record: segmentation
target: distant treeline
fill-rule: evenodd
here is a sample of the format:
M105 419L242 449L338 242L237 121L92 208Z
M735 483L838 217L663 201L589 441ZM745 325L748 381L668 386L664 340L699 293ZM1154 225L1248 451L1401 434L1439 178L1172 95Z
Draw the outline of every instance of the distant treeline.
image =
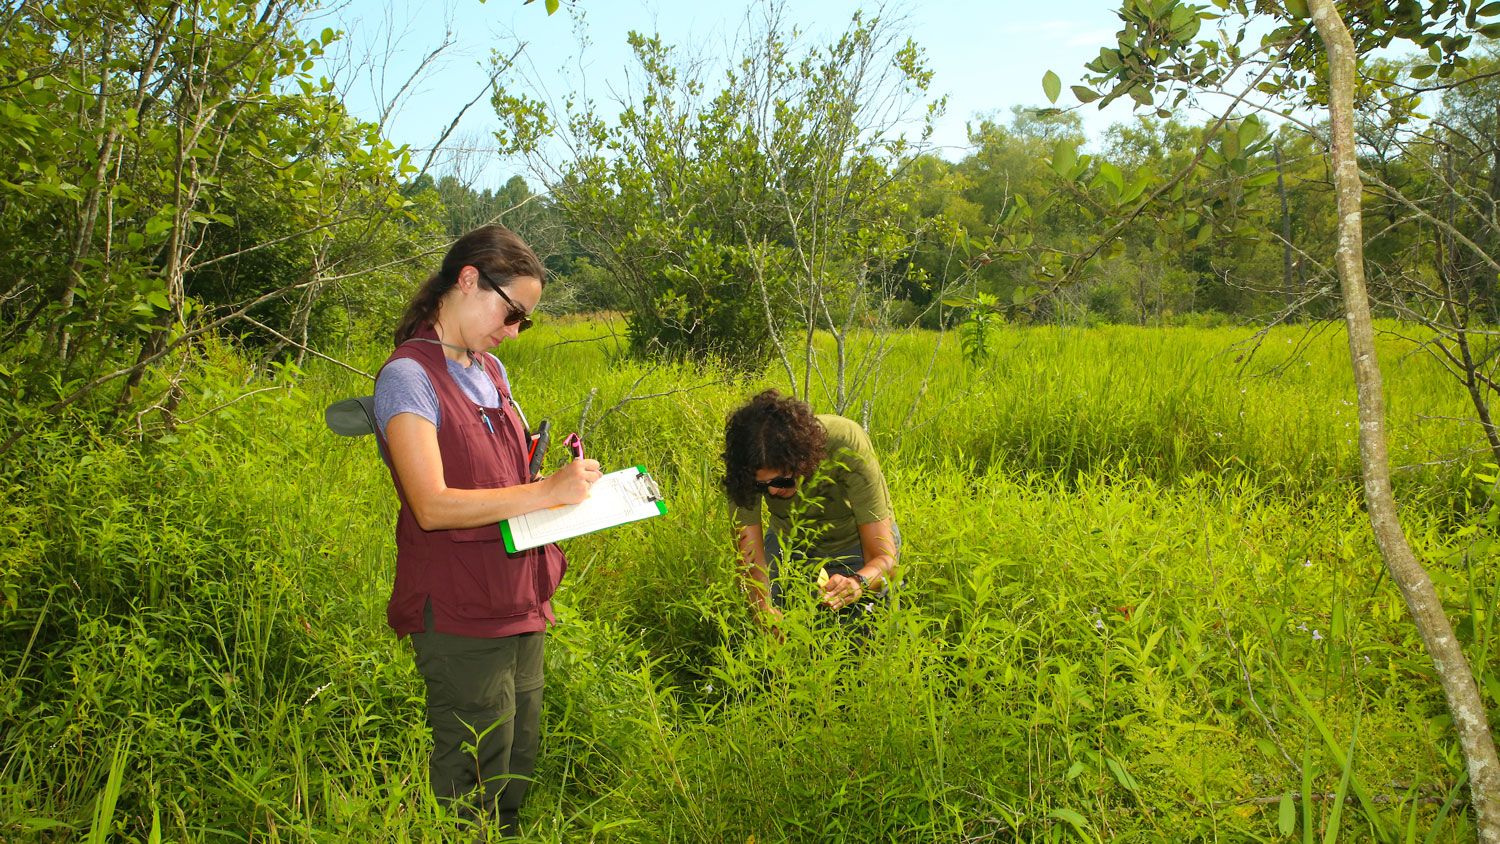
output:
M412 286L452 235L493 219L514 227L543 254L559 282L548 291L550 310L624 310L636 353L718 358L754 368L823 330L845 339L853 327L950 327L962 321L1162 324L1334 316L1334 211L1320 126L1262 120L1246 109L1191 124L1163 109L1088 143L1076 112L1027 108L972 124L970 149L955 161L925 151L908 133L910 113L940 114L921 48L882 21L856 15L845 33L821 45L788 39L785 22L769 19L720 70L685 61L659 38L631 35L638 64L614 114L586 102L548 110L501 62L491 103L503 126L496 151L528 156L547 184L512 178L498 190L478 184L475 156L421 157L384 139L382 124L352 117L319 61L342 34L310 31L312 4L291 0L247 4L51 0L16 4L0 14L0 153L15 166L0 188L0 413L16 422L0 440L0 454L37 421L94 413L140 429L172 429L186 379L210 344L227 340L263 366L332 355L384 334ZM1500 236L1500 91L1494 42L1481 37L1435 91L1414 88L1431 65L1371 60L1361 125L1367 179L1366 256L1382 314L1442 325L1493 321Z

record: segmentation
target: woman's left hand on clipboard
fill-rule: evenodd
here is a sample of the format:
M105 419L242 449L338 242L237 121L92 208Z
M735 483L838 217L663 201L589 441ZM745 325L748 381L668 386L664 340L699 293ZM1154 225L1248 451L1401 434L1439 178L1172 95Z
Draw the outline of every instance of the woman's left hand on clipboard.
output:
M602 477L599 461L591 459L576 459L565 464L556 472L541 479L539 483L544 485L548 499L552 501L552 506L561 505L576 504L587 498L591 486Z

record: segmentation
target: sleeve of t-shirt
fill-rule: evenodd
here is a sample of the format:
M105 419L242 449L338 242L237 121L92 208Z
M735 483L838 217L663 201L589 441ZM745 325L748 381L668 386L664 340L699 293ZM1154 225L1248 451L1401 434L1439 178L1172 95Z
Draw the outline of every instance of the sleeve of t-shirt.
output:
M846 470L845 491L857 525L869 524L891 518L893 514L888 488L871 444L863 429L855 425L851 431L852 447L841 449L834 457Z
M413 413L429 421L436 427L440 427L441 418L437 396L425 370L417 361L407 358L398 358L383 367L377 378L374 397L376 419L382 433L386 432L390 419L402 413Z
M756 505L752 507L744 507L734 506L734 515L737 526L762 526L762 515L760 503L757 501Z

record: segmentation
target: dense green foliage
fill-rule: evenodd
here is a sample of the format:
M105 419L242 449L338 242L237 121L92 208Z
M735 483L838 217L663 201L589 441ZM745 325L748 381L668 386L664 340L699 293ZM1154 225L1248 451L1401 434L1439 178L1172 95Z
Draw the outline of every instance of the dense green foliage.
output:
M901 337L864 399L907 543L898 609L862 653L809 627L811 607L793 613L784 646L756 634L736 585L715 456L725 413L762 382L703 367L632 363L616 326L552 323L501 349L530 415L575 428L590 387L599 389L585 422L591 451L608 465L645 462L667 486L669 516L574 541L550 650L544 758L528 827L539 840L664 841L1120 839L1285 840L1323 834L1338 814L1345 839L1470 840L1456 795L1460 767L1428 663L1375 559L1359 505L1342 336L1276 330L1242 375L1232 347L1249 332L1227 329L1004 329L984 367L965 366L951 334ZM213 347L183 412L230 382L273 388L153 443L126 445L78 430L28 438L6 463L0 630L0 838L65 841L111 830L133 840L439 840L450 826L426 795L420 684L407 649L385 629L395 498L370 440L337 439L321 426L322 405L363 386L349 373L322 365L260 381L232 351ZM1430 565L1493 706L1497 589L1493 528L1471 522L1476 462L1424 465L1469 446L1462 403L1429 360L1390 338L1388 383L1411 536ZM694 387L691 391L621 404L623 398ZM357 362L372 368L384 352L369 348ZM1353 748L1349 785L1340 761Z
M847 32L826 44L801 45L768 6L767 18L716 82L717 69L690 62L659 38L631 32L630 41L641 82L624 92L617 119L589 100L568 100L563 114L551 114L524 96L501 91L493 103L507 127L508 148L541 157L560 134L572 154L548 187L579 248L609 273L629 306L629 337L636 353L721 358L753 369L789 344L783 333L841 326L853 315L879 312L902 274L894 265L911 250L911 235L902 224L903 187L898 168L910 145L891 126L931 81L918 49L878 20L855 16Z
M619 319L552 322L502 349L531 415L582 427L607 465L649 464L669 489L670 517L575 541L550 652L546 756L530 814L533 836L552 841L1295 839L1471 840L1461 767L1430 665L1377 563L1360 506L1353 387L1332 296L1333 206L1318 124L1270 123L1239 107L1197 124L1165 108L1256 73L1248 42L1200 35L1217 13L1175 0L1126 0L1119 42L1103 49L1077 99L1128 97L1157 111L1088 148L1076 114L1026 109L978 120L956 161L922 153L895 129L913 108L937 115L921 50L883 20L861 16L828 44L804 44L772 13L720 76L649 35L632 36L640 72L619 116L586 102L549 116L517 81L494 97L518 148L555 128L576 142L540 196L519 176L497 189L417 169L316 72L337 31L304 31L318 3L41 1L0 9L0 152L15 165L0 185L0 485L0 840L447 840L454 828L426 792L421 690L406 647L384 629L395 501L371 442L334 439L318 418L329 401L365 391L402 301L454 235L498 218L535 245L555 274L547 310L625 310ZM1383 323L1392 452L1408 533L1438 585L1491 708L1497 707L1496 425L1500 163L1495 4L1359 2L1348 4L1361 49L1407 41L1427 53L1366 61L1361 120L1368 269ZM793 610L783 645L756 633L738 591L714 456L726 411L767 382L862 419L883 455L907 545L898 607L864 651L817 631L813 608ZM1301 3L1214 2L1233 16L1272 15L1262 46L1281 56L1252 87L1272 105L1319 102ZM1259 339L1233 323L1294 320Z
M330 29L308 39L297 31L308 6L303 2L156 4L62 1L8 4L0 19L5 36L1 55L0 152L17 166L12 178L0 182L0 254L9 270L0 290L0 374L7 395L0 412L28 420L43 408L53 418L65 412L138 411L136 427L172 427L184 374L199 362L198 344L226 331L274 354L338 337L372 310L389 311L382 294L405 275L387 270L410 257L425 227L405 214L396 187L406 160L368 123L350 118L332 87L308 72L336 34ZM364 278L361 290L343 286L336 301L324 295L356 272Z

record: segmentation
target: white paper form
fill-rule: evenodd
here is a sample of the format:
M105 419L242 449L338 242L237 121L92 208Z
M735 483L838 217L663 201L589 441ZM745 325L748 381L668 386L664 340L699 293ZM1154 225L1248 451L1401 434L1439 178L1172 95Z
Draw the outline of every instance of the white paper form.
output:
M513 553L635 521L666 514L666 504L654 480L642 466L636 466L603 475L590 489L588 498L578 504L557 506L511 518L500 523L507 550Z

